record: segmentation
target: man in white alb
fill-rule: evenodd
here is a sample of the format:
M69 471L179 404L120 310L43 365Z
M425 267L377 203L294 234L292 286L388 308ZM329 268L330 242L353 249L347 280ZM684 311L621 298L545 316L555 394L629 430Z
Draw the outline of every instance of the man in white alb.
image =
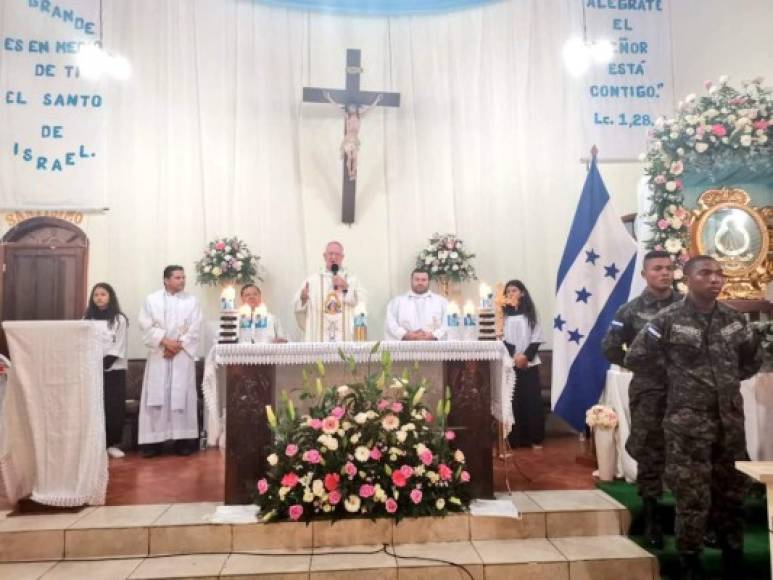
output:
M392 299L388 304L385 329L385 339L397 341L402 340L445 340L447 336L446 313L448 302L444 297L436 295L429 290L429 274L425 271L416 268L411 275L411 291L405 294Z
M139 324L144 344L149 348L143 382L139 416L139 443L142 447L142 456L151 457L159 454L165 441L174 440L176 454L188 455L197 448L198 430L195 367L202 316L199 304L195 297L185 292L185 272L181 266L171 265L165 268L163 276L164 288L148 296L139 315Z
M297 322L303 334L303 341L324 342L338 342L353 339L353 322L357 306L366 304L366 293L353 274L341 267L345 256L342 244L336 241L332 241L327 244L324 252L325 268L322 272L309 276L294 296L294 308Z

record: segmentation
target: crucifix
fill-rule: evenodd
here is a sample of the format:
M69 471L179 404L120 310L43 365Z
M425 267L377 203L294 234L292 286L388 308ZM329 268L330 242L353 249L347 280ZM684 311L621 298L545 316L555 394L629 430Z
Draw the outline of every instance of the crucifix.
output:
M344 136L341 146L341 153L343 157L343 185L342 222L349 224L354 223L357 162L360 144L358 135L362 116L375 106L399 107L400 93L360 91L360 74L364 71L361 67L361 51L357 49L347 49L346 58L346 88L342 90L307 87L303 87L303 102L330 103L342 109L345 117Z

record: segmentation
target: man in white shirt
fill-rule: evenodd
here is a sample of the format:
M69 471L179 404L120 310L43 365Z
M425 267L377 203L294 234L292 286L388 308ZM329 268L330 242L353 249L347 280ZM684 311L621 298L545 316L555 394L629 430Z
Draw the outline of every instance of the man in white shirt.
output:
M164 288L148 296L139 315L139 324L144 344L149 348L143 382L139 416L139 444L143 446L143 455L147 457L158 455L164 442L168 440L175 440L175 453L188 456L196 447L198 436L197 403L195 375L195 368L202 317L197 299L184 291L185 285L185 272L181 266L172 265L164 268Z
M404 340L414 341L421 340L445 340L447 336L446 314L448 302L444 297L436 295L429 290L429 273L420 269L415 269L411 275L411 291L405 294L392 299L387 306L385 340L399 341Z

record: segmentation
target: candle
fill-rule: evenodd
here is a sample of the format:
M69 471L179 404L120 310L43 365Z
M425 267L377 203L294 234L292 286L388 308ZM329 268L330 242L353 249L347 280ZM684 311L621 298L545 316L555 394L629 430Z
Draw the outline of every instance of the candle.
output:
M459 320L460 310L458 304L452 301L448 304L447 311L447 323L449 327L454 327L459 326Z
M354 310L354 340L356 341L363 342L367 340L367 308L365 304L358 304Z
M491 287L485 283L481 283L479 287L480 305L480 309L489 309L493 308L493 293Z
M244 318L251 319L252 315L252 310L249 305L243 305L239 310L240 317Z
M253 312L253 316L254 324L255 328L263 329L267 328L268 318L268 313L266 303L262 303L256 307Z
M472 300L467 300L465 304L463 309L464 317L464 326L475 326L475 321L474 317L475 313L475 308Z
M248 343L252 341L252 311L249 305L243 305L239 310L239 342L248 342Z
M235 306L235 298L236 292L234 286L227 286L222 290L220 298L220 306L221 310L234 310Z

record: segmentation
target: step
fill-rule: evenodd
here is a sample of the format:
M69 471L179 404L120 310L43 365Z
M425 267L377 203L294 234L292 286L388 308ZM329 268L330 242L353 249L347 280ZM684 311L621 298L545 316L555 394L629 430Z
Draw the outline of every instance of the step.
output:
M138 556L240 551L269 549L303 549L333 547L362 544L364 539L370 544L411 544L415 543L615 535L626 533L630 520L629 514L622 505L599 490L518 492L499 496L511 498L522 515L520 519L483 517L461 514L440 518L405 519L401 521L353 519L336 522L319 521L312 524L286 522L267 524L210 524L207 519L216 509L217 503L203 503L92 507L75 514L43 515L7 517L7 512L0 513L0 561L31 561L51 559Z
M197 578L313 580L439 580L470 578L477 580L616 580L658 580L657 559L622 535L545 538L404 544L389 546L387 554L377 546L352 546L285 552L270 550L255 554L206 554L152 558L128 558L86 562L59 561L0 564L0 578L17 580L114 579L145 579ZM440 560L463 566L463 570L435 560Z

